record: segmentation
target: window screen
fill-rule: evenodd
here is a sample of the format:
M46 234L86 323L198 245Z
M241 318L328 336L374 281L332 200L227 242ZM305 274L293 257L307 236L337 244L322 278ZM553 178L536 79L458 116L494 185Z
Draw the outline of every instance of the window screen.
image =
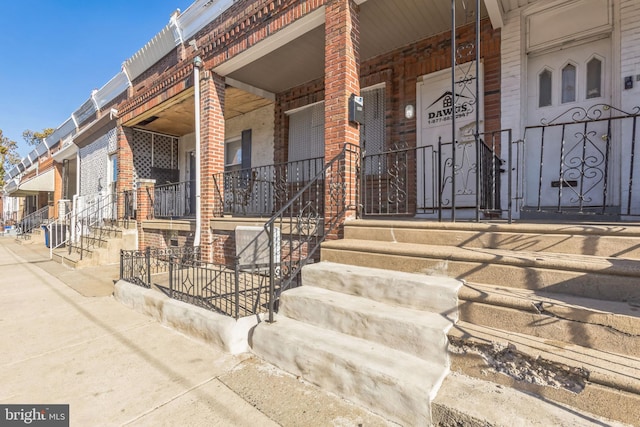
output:
M323 166L324 148L324 102L315 104L294 112L289 115L289 133L288 160L291 164L288 173L290 181L298 179L308 180L314 176L320 171ZM319 159L309 163L310 159Z
M365 119L364 124L360 128L361 145L366 155L379 154L384 151L385 127L385 87L379 87L374 89L363 89L362 94L363 98Z

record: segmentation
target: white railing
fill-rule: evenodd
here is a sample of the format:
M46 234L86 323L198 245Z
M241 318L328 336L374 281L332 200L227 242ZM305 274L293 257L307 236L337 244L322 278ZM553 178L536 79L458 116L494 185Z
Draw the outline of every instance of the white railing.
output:
M73 212L70 211L47 225L49 240L49 245L50 259L53 259L53 250L66 244L69 242L71 233L69 231Z

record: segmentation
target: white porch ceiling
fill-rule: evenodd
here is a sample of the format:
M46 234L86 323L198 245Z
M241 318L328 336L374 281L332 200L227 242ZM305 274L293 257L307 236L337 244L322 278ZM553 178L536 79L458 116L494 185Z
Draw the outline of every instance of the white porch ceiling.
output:
M360 5L360 48L361 62L430 36L448 31L451 27L451 2L444 0L368 0ZM306 33L296 35L287 43L262 55L263 47L259 44L241 54L252 58L251 62L237 61L238 65L235 69L223 64L217 72L232 78L276 94L290 88L322 77L324 73L324 24L309 29ZM457 25L475 22L475 0L458 0L456 9ZM481 16L487 16L486 8L481 2Z

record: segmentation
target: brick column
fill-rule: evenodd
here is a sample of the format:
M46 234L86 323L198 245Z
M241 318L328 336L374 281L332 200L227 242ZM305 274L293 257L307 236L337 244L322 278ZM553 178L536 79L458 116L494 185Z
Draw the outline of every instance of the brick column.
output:
M134 179L133 154L131 146L131 142L133 138L132 129L119 125L117 128L117 159L118 177L116 185L117 199L117 217L122 219L124 212L124 202L123 191L132 191L134 188Z
M224 148L225 126L224 114L225 94L225 87L224 78L208 71L202 71L200 88L201 94L201 142L200 158L201 172L201 222L200 243L203 261L213 262L214 252L214 239L210 224L211 219L222 211L214 184L213 175L224 171Z
M156 181L153 179L138 179L136 182L137 186L136 203L136 222L138 234L138 246L139 250L144 250L147 245L144 237L144 233L142 225L144 220L153 219L153 197Z
M329 0L326 6L325 37L325 161L329 161L339 154L346 144L359 145L359 125L348 122L348 102L351 94L360 95L359 73L360 69L359 44L359 7L351 0ZM340 179L344 179L344 186L348 189L344 205L354 207L356 202L355 193L357 182L355 170L356 156L350 156L340 177L332 176L325 188L325 225L329 222L332 214L336 209L335 198L332 205L331 191L336 191L341 187ZM350 208L343 219L355 218L356 209ZM338 231L329 236L335 238L342 234L342 226Z

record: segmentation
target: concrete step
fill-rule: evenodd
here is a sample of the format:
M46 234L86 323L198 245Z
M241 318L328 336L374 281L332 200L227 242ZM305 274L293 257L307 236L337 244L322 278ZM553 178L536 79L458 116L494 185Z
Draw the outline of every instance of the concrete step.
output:
M95 254L91 251L84 251L81 257L79 252L73 250L70 254L67 248L54 249L52 253L52 260L75 269L94 266L98 264Z
M640 355L640 306L631 303L606 301L562 295L548 294L526 290L468 283L460 289L459 296L460 300L459 313L460 320L470 323L557 341L561 341L608 352L633 356Z
M598 416L633 425L640 419L640 360L637 356L621 355L528 335L503 331L499 329L460 322L449 331L452 371L492 382L541 397L546 400L561 403Z
M278 315L275 323L261 323L255 327L252 337L252 349L258 356L278 367L355 403L361 405L390 420L408 426L431 425L430 404L447 372L441 367L392 348L358 338L323 329Z
M510 224L498 222L488 223L476 223L466 222L444 223L421 221L367 220L349 221L345 226L344 237L348 239L465 247L470 248L488 248L535 252L546 252L640 259L640 246L637 242L640 237L640 225L627 223L603 224L559 224L537 223L516 223Z
M403 307L438 313L452 321L457 320L457 294L462 282L444 277L434 277L421 274L414 274L376 268L372 265L364 267L353 265L348 265L337 262L322 262L305 266L302 271L302 283L306 286L314 286L345 294L363 297L393 306ZM344 258L338 257L338 261L344 261Z
M353 265L452 277L470 282L572 295L589 298L616 301L640 302L640 289L637 285L640 277L640 260L590 256L503 250L498 249L455 247L409 243L392 243L377 241L345 239L323 242L320 260L332 262L348 262Z
M91 231L91 235L92 235L100 239L104 239L105 240L111 238L121 238L123 234L123 230L117 227L111 226L102 226L98 227L92 227Z
M540 426L623 427L629 424L614 421L582 411L561 403L551 401L501 385L457 373L451 373L446 378L432 404L433 426L454 427L460 426L469 427L519 427Z
M279 315L322 328L338 332L381 344L441 365L448 366L446 333L453 323L441 315L417 310L392 306L365 298L343 294L312 286L303 286L285 291L281 296Z
M95 227L89 235L82 237L83 248L87 251L91 252L93 260L92 265L118 263L121 249L132 249L136 248L137 242L137 230L114 228L116 227ZM75 252L79 251L79 242L73 245Z

